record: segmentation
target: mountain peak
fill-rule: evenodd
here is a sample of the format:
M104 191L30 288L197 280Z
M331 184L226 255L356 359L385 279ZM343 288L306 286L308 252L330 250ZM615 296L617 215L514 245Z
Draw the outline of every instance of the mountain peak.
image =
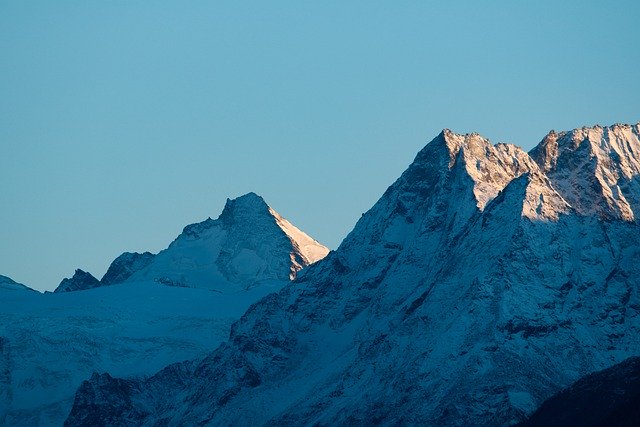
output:
M126 270L131 275L124 281L133 282L150 280L167 285L213 289L221 292L248 289L265 280L293 280L300 269L326 256L328 249L295 227L275 211L257 194L251 192L234 199L228 199L222 212L217 219L208 218L204 221L186 226L181 234L165 250L154 256L150 254L140 260L140 267Z
M226 223L239 216L244 217L258 215L269 215L269 207L262 197L253 192L251 192L233 199L227 199L225 206L219 218Z
M569 132L549 133L530 153L540 168L549 178L555 188L565 200L582 215L594 215L603 218L632 221L640 211L640 185L637 180L640 173L640 130L638 125L615 124L609 127L596 126L577 128Z
M101 286L100 282L91 274L80 269L76 269L72 277L63 279L59 285L59 286L53 291L57 293L62 292L66 292L90 289Z
M473 191L476 202L477 208L481 210L513 179L521 175L538 169L534 161L520 148L512 144L493 144L487 139L476 133L458 134L446 129L439 135L449 152L449 169L456 167L461 168L462 172L470 178L473 183Z

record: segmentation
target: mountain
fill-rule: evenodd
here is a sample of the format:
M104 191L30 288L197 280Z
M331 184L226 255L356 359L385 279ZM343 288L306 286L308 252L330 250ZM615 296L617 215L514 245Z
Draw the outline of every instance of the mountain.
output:
M2 275L0 275L0 291L25 291L38 292L20 283L16 282L10 278Z
M239 289L246 289L263 280L292 280L301 269L325 257L330 252L327 248L301 231L267 205L264 199L254 193L249 193L232 200L228 199L221 215L215 221L210 218L202 222L188 225L169 247L156 255L149 253L124 253L114 260L102 280L98 281L89 274L78 270L72 279L64 279L56 292L80 290L121 283L153 282L172 286L202 288L223 292L233 292Z
M586 376L546 401L541 406L527 421L518 425L522 427L545 426L610 426L635 426L640 425L640 357L632 357L612 367Z
M606 368L640 352L639 329L640 228L637 222L639 141L640 125L584 128L558 134L550 133L530 154L510 144L492 144L477 134L461 135L445 130L419 152L412 164L361 219L336 251L304 271L291 285L253 305L232 327L229 339L202 361L189 365L170 365L149 378L124 382L109 375L96 374L78 389L66 426L98 421L143 424L356 424L507 425L522 421L547 398L586 374Z
M101 286L101 282L91 274L80 269L76 269L74 275L70 278L64 278L54 291L55 293L64 292L69 292L73 291L84 290L95 288Z
M150 252L138 253L125 252L116 258L110 265L107 271L100 281L102 286L106 286L121 283L125 281L134 273L148 266L154 258L156 256Z
M328 250L288 223L253 193L228 202L221 219L188 226L169 248L157 255L125 253L114 261L101 281L80 270L70 279L65 279L56 293L18 292L11 289L28 289L4 277L0 277L0 425L61 425L70 411L75 390L95 371L126 377L149 375L174 362L202 359L228 337L231 324L241 316L251 304L291 283L290 277ZM191 287L162 286L163 281L155 278L178 278ZM207 284L208 289L193 289Z
M220 216L215 220L210 219L187 226L169 247L152 258L147 266L133 273L124 283L150 281L172 286L204 288L224 292L247 289L262 280L293 280L299 270L327 255L328 249L295 227L266 204L262 198L253 192L232 200L228 199Z

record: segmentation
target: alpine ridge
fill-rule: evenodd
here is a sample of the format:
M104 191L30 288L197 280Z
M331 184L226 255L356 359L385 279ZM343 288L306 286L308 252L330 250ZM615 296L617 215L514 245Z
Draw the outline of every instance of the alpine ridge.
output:
M124 382L108 375L95 374L78 389L66 426L81 425L101 419L118 424L158 425L201 424L347 424L508 425L525 420L547 398L587 374L604 369L640 353L639 328L640 232L639 223L640 124L585 128L547 135L530 154L510 144L492 144L477 134L461 135L445 130L422 149L405 172L362 217L337 250L300 273L294 283L254 304L232 327L229 339L203 360L192 364L170 365L149 378Z

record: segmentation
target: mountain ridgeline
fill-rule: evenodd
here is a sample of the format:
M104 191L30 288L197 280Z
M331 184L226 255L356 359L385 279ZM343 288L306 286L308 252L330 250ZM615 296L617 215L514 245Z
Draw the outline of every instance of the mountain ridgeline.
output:
M136 283L147 281L173 286L211 289L221 291L230 291L249 288L262 280L293 280L300 269L326 256L329 250L294 226L266 204L262 198L253 192L232 200L228 199L223 211L217 220L210 219L186 226L183 231L168 248L155 255L151 253L124 253L114 260L100 282L88 272L77 270L72 278L63 280L54 292L62 292L82 290L122 283Z
M228 341L198 363L170 365L149 378L123 380L97 373L80 387L66 425L84 425L97 422L144 425L211 424L352 424L507 425L524 421L546 399L589 373L604 369L640 353L640 298L638 291L640 276L640 124L584 128L548 135L529 154L511 144L492 144L477 134L461 135L445 130L419 152L413 163L360 220L335 252L301 272L294 283L254 304L232 327Z

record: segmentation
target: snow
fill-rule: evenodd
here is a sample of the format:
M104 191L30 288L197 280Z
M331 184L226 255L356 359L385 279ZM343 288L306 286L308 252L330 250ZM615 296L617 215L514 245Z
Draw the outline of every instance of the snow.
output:
M61 425L71 409L75 390L96 371L122 377L149 375L172 363L202 358L228 337L231 325L255 302L289 284L291 275L327 254L327 249L285 220L253 192L228 202L220 217L187 226L169 247L156 255L125 253L114 261L102 281L78 269L73 278L64 280L56 293L16 292L28 288L0 275L0 398L0 425Z
M11 399L0 404L0 422L5 425L61 425L71 407L75 389L95 371L123 377L152 374L170 363L203 357L227 337L231 323L239 318L251 304L270 293L279 290L286 282L271 281L261 283L246 291L222 294L205 290L164 286L151 282L139 282L133 286L122 284L75 292L47 293L0 291L0 336L6 341L0 355L11 368L8 383L0 384L0 388Z
M273 215L278 225L289 238L294 246L300 253L307 264L312 264L324 258L328 254L329 250L318 242L300 230L272 209L269 207L269 212Z
M228 341L191 368L173 364L152 377L135 383L125 399L119 396L113 382L95 379L81 387L68 421L73 426L92 416L119 415L118 421L145 424L341 424L507 425L521 420L546 398L584 375L613 365L640 351L640 262L640 226L635 220L640 212L639 125L595 127L548 135L530 155L509 144L492 145L478 134L458 135L446 130L420 151L411 165L360 220L338 249L303 271L293 284L251 306L233 326ZM111 399L97 410L92 401L96 389ZM128 404L132 401L141 418L134 418Z
M252 286L256 281L293 279L300 269L326 256L328 249L299 230L266 204L262 198L254 193L249 193L228 202L217 220L210 219L186 227L181 235L165 250L156 255L147 266L132 274L124 283L146 280L177 286L203 288L224 292L231 292Z

